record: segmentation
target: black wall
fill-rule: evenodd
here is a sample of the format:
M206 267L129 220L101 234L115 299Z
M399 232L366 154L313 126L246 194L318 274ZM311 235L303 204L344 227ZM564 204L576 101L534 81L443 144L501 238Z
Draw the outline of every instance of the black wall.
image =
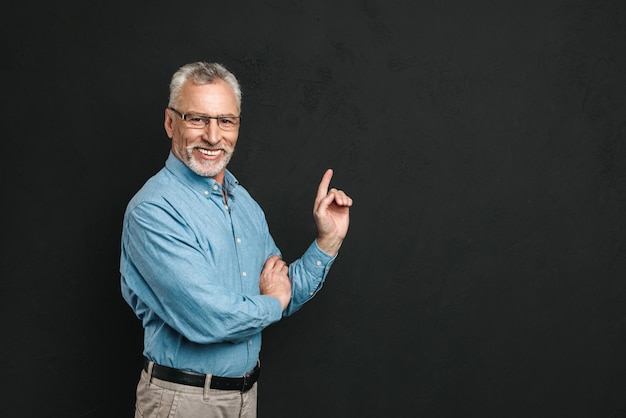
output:
M162 125L170 75L182 64L197 60L221 61L240 78L244 91L243 123L237 151L230 168L264 207L274 236L289 261L299 256L315 236L311 210L316 188L325 167L337 170L333 183L354 197L350 234L322 292L298 314L266 329L259 403L259 417L626 417L626 81L626 4L621 0L466 1L296 0L242 2L166 1L9 3L0 14L2 99L2 246L0 256L0 380L0 417L132 417L135 387L141 365L141 327L120 296L118 265L122 213L129 198L165 161L170 146Z

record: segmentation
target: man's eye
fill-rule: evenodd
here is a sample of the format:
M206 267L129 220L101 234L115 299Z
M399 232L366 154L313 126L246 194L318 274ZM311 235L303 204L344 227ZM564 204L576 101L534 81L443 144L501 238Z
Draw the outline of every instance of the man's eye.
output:
M224 125L231 125L235 123L233 118L221 118L220 121L221 124Z

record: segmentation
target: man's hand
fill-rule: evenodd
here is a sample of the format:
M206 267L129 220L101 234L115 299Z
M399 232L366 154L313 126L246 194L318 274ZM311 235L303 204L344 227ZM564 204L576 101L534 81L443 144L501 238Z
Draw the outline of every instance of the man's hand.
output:
M276 297L281 303L283 312L286 308L291 300L291 282L288 275L288 266L278 255L274 255L267 260L261 273L259 285L261 294Z
M342 243L346 236L349 224L349 209L354 201L342 191L334 188L329 189L330 182L333 175L333 169L328 169L324 174L317 191L313 212L318 232L317 242L319 247L325 252L333 256L337 254Z

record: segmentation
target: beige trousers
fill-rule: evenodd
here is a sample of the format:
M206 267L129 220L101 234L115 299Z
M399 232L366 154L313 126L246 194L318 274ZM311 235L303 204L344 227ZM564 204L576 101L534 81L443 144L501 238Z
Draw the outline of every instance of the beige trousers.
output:
M218 390L209 388L210 379L207 378L207 384L203 387L196 387L172 383L151 377L152 364L151 362L147 372L142 370L137 390L135 412L135 418L257 418L257 382L248 392Z

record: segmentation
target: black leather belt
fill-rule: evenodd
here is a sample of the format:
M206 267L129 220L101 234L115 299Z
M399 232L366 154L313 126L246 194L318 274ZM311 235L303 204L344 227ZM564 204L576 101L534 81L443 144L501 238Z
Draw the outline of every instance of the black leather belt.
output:
M204 387L206 381L207 375L189 371L172 368L154 363L152 370L152 377L169 382L198 387ZM237 390L242 392L246 392L257 382L260 372L260 367L257 365L250 374L239 377L229 377L211 376L210 388L221 390ZM148 372L149 361L144 358L144 370Z

